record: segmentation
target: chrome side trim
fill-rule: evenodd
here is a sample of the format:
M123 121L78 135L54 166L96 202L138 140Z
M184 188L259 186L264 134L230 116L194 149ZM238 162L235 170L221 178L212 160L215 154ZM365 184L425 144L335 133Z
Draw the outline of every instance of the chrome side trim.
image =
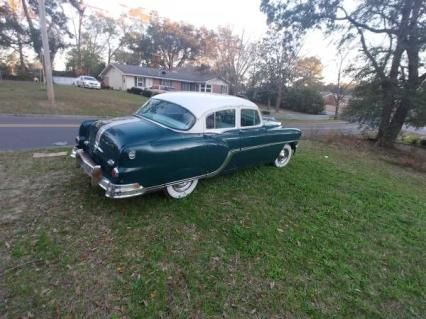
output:
M163 188L167 186L184 182L196 179L206 178L210 178L216 176L222 172L226 167L235 154L241 151L245 151L249 150L276 145L283 144L292 143L298 140L290 140L290 141L270 143L266 144L259 145L254 147L248 147L241 149L233 149L229 151L225 159L221 165L215 170L209 173L180 180L176 181L146 188L145 189L147 192Z
M203 175L206 179L207 178L213 177L221 173L226 167L232 158L236 153L240 151L239 149L234 149L229 151L225 159L221 165L214 171Z
M225 159L221 165L215 170L211 172L197 176L149 187L144 187L138 183L128 184L115 184L101 175L99 178L100 166L91 161L81 148L74 147L70 155L72 157L76 158L79 167L81 167L86 174L90 176L92 180L92 184L96 184L105 190L105 196L113 199L126 198L145 194L146 193L156 191L164 188L168 186L197 179L214 177L221 173L226 167L236 153L275 145L291 143L298 140L289 140L291 141L277 142L236 149L229 150ZM99 176L93 176L97 174Z
M241 148L241 151L247 151L262 148L276 145L283 144L283 145L285 144L294 142L296 140L291 140L293 141L277 142L271 143L258 145L252 146Z

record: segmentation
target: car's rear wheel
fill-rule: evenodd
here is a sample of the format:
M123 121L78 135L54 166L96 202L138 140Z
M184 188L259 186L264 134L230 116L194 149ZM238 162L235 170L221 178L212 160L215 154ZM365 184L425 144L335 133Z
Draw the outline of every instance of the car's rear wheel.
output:
M183 198L187 196L193 192L196 187L198 183L198 179L194 179L194 180L187 181L167 186L165 190L166 194L172 198L177 199Z
M293 154L293 150L291 146L289 144L285 144L283 148L280 152L277 158L275 159L274 164L276 167L280 168L286 166L289 162Z

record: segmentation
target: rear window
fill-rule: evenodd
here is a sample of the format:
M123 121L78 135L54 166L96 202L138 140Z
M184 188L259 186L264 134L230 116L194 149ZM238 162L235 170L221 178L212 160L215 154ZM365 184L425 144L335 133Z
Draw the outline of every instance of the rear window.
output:
M84 80L96 81L97 80L93 77L86 76L85 75Z
M187 130L191 128L194 124L196 120L195 116L191 112L184 108L174 103L162 100L152 98L134 114L141 116L171 128L181 130Z
M216 129L231 128L235 127L235 109L228 109L230 110L226 110L218 111L207 116L206 121L206 128L209 129Z
M241 109L241 127L255 126L260 124L260 119L258 111L253 109Z

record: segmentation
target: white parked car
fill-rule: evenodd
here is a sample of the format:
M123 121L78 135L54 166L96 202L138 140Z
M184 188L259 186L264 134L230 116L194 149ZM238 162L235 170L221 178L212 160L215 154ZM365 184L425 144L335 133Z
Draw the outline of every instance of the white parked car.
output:
M74 82L76 86L85 88L89 88L100 89L102 84L93 77L89 76L80 76Z

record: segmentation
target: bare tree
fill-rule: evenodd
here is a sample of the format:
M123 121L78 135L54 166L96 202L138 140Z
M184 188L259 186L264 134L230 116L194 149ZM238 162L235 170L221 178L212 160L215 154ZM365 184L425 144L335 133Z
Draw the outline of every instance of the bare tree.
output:
M248 71L255 59L256 45L246 39L243 32L241 36L238 36L234 34L232 29L228 27L220 27L216 39L216 47L214 67L223 79L229 83L229 94L235 94L240 92L242 88L242 84L244 81Z
M70 4L76 9L78 16L77 27L74 20L72 20L74 31L75 42L77 55L77 64L80 65L82 64L82 56L81 49L83 26L85 13L87 6L85 5L84 0L70 0Z
M118 41L119 31L117 25L117 21L114 19L110 17L102 17L103 22L103 26L102 30L105 38L105 41L107 49L107 64L110 64L112 57L117 49L118 49L119 45L114 46L114 43L120 42Z
M342 103L346 95L347 88L351 85L352 81L348 83L343 83L342 81L342 77L344 74L345 70L346 62L349 52L349 50L345 52L339 51L337 63L337 84L335 96L336 98L336 105L335 110L334 119L337 120L339 115L341 103Z
M278 31L272 28L268 32L268 36L264 38L260 46L260 50L261 64L265 74L269 77L269 81L276 91L275 109L278 112L282 102L282 94L285 87L291 83L296 76L297 72L296 71L298 59L298 55L300 50L300 45L298 41L292 37L291 33L285 30L283 31Z

